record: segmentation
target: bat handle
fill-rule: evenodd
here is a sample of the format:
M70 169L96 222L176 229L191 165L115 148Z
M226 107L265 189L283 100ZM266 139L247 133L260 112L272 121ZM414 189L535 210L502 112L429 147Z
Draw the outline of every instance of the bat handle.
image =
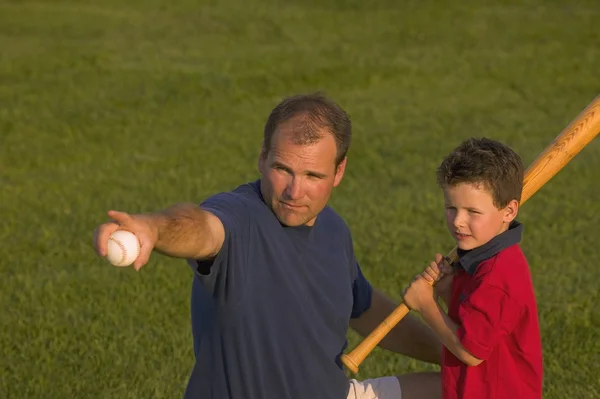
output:
M349 353L341 355L341 360L348 370L355 374L358 372L359 366L370 353L393 328L411 311L403 301L382 322ZM445 259L449 264L453 264L458 260L455 247L452 252ZM430 283L435 287L436 281Z
M349 353L342 355L341 359L344 364L352 373L356 374L361 363L379 343L400 321L405 316L409 313L409 309L403 302L389 315L356 347Z

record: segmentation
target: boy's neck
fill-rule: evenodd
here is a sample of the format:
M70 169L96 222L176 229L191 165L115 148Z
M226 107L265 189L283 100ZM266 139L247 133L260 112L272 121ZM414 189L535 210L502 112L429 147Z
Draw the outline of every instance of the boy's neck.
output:
M469 250L465 250L457 249L457 253L459 257L458 265L471 274L473 275L479 263L495 255L501 251L511 246L520 242L523 227L521 223L514 219L511 223L493 238L484 244Z
M510 226L512 222L506 223L507 222L503 222L499 232L498 232L494 238L500 235L509 230ZM484 243L483 245L485 245Z

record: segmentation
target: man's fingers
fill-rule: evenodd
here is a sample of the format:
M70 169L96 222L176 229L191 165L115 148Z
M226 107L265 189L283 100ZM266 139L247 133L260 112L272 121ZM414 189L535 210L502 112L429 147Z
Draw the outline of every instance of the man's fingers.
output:
M107 213L112 220L99 226L94 233L94 247L98 256L103 257L107 255L108 240L111 234L118 230L120 226L132 220L131 216L127 213L111 210L110 209Z
M119 225L113 222L101 224L95 231L94 234L94 247L99 257L106 257L107 253L108 240L111 234L119 228Z
M122 212L113 210L109 210L107 214L112 219L121 225L130 222L132 219L131 215L125 212Z
M147 264L151 255L153 248L152 242L146 238L140 238L140 253L132 265L136 271L139 271L143 266Z
M98 256L104 256L100 254L102 253L101 252L106 250L105 248L101 248L101 246L98 240L99 232L99 227L95 229L93 235L93 243L94 249Z

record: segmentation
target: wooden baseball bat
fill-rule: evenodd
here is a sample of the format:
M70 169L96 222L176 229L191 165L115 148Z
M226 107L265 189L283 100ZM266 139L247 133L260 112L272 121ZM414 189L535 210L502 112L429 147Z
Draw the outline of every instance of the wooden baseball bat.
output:
M573 158L600 133L600 94L554 139L535 160L525 172L522 196L520 204L524 203L555 175ZM409 312L409 308L403 302L355 348L349 354L343 354L341 359L345 366L353 373L357 373L360 364L379 343ZM447 256L450 264L456 263L458 259L456 246Z

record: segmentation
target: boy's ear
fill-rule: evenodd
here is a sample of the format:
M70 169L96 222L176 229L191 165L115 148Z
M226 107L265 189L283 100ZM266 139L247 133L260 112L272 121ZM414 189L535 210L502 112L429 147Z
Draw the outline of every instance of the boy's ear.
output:
M509 223L513 221L516 217L518 213L519 204L518 201L513 199L508 204L504 209L504 215L503 220L505 223Z

